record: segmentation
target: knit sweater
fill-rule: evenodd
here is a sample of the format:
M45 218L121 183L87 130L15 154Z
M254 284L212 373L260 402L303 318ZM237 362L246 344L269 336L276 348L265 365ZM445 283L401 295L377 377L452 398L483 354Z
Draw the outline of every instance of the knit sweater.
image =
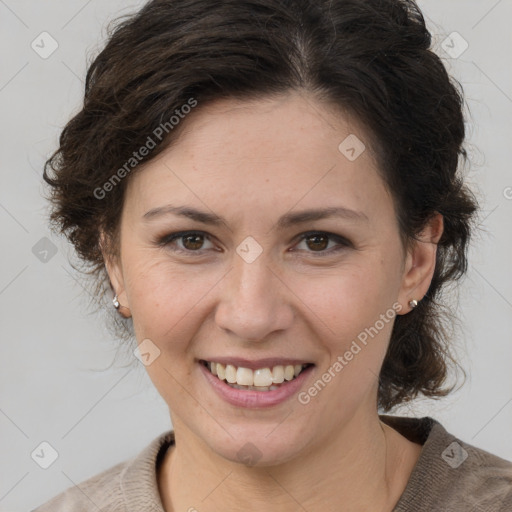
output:
M383 415L380 419L410 440L423 446L420 456L410 476L408 484L392 512L512 512L512 463L466 443L449 434L438 422L428 417L419 419ZM168 447L174 443L174 435L171 430L159 436L134 458L116 465L74 487L70 488L32 512L88 512L94 510L105 512L164 512L158 489L157 470Z

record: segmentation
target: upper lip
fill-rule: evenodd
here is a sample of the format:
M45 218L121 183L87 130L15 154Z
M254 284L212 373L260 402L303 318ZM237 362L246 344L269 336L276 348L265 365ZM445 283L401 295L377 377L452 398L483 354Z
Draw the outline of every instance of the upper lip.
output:
M297 359L281 358L277 357L257 359L258 360L233 357L218 357L214 356L211 358L204 358L200 360L205 361L223 364L224 366L231 365L238 367L248 368L254 370L264 368L271 368L280 365L284 366L291 365L300 365L313 364L309 361Z

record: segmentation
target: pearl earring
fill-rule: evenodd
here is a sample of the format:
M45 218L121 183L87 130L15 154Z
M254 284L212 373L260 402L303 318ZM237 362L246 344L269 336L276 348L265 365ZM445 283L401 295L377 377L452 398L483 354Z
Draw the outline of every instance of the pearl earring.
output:
M113 299L113 304L115 308L115 309L119 309L120 305L117 294L116 294Z
M411 308L412 309L416 308L418 304L418 301L414 299L413 299L408 303Z

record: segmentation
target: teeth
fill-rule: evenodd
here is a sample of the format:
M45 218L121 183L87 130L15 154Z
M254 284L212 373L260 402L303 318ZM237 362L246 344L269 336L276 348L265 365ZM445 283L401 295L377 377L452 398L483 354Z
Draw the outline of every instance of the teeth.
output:
M237 371L235 366L231 365L227 365L226 368L225 373L225 377L228 383L236 383L237 379Z
M277 365L279 366L275 366L272 370L272 379L274 384L279 384L283 382L284 382L284 367L281 365Z
M261 385L259 384L254 384L253 372L252 370L247 368L239 367L236 372L236 380L237 384L246 386Z
M294 377L294 366L290 365L287 365L284 369L284 376L285 380L289 381L293 379Z
M242 367L237 367L229 364L225 366L223 364L212 362L207 362L206 365L212 374L217 376L220 380L224 380L234 388L247 390L266 391L277 389L285 381L291 381L301 373L306 365L278 365L268 369L268 367L254 370Z
M231 387L236 389L245 390L264 391L268 391L272 389L269 387L262 387L248 386L244 386L236 384L227 384ZM276 389L278 388L274 386Z
M216 364L216 369L217 375L220 380L225 380L226 377L225 366L221 364L217 363Z
M265 368L263 369L259 369L254 372L254 386L263 387L267 387L273 384L272 374L269 368Z

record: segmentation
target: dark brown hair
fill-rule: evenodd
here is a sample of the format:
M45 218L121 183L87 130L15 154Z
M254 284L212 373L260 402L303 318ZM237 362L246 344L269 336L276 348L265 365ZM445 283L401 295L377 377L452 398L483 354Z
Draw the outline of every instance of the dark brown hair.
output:
M99 284L108 282L99 239L102 230L114 249L126 184L135 165L126 166L135 152L148 144L148 136L158 143L142 161L148 162L176 141L186 119L175 127L172 121L192 99L198 108L220 98L258 99L301 90L352 115L361 122L373 140L380 171L393 196L402 236L406 244L412 241L437 211L444 216L444 232L438 246L436 270L427 294L413 312L396 318L387 355L381 371L378 401L385 411L420 394L433 397L446 394L447 363L452 360L438 297L445 285L466 273L466 255L476 201L462 181L458 165L465 159L463 101L459 85L450 79L439 57L430 49L431 37L416 3L406 0L153 0L134 15L118 21L106 45L88 69L83 108L62 130L59 150L46 162L44 178L51 187L52 221L69 239Z

